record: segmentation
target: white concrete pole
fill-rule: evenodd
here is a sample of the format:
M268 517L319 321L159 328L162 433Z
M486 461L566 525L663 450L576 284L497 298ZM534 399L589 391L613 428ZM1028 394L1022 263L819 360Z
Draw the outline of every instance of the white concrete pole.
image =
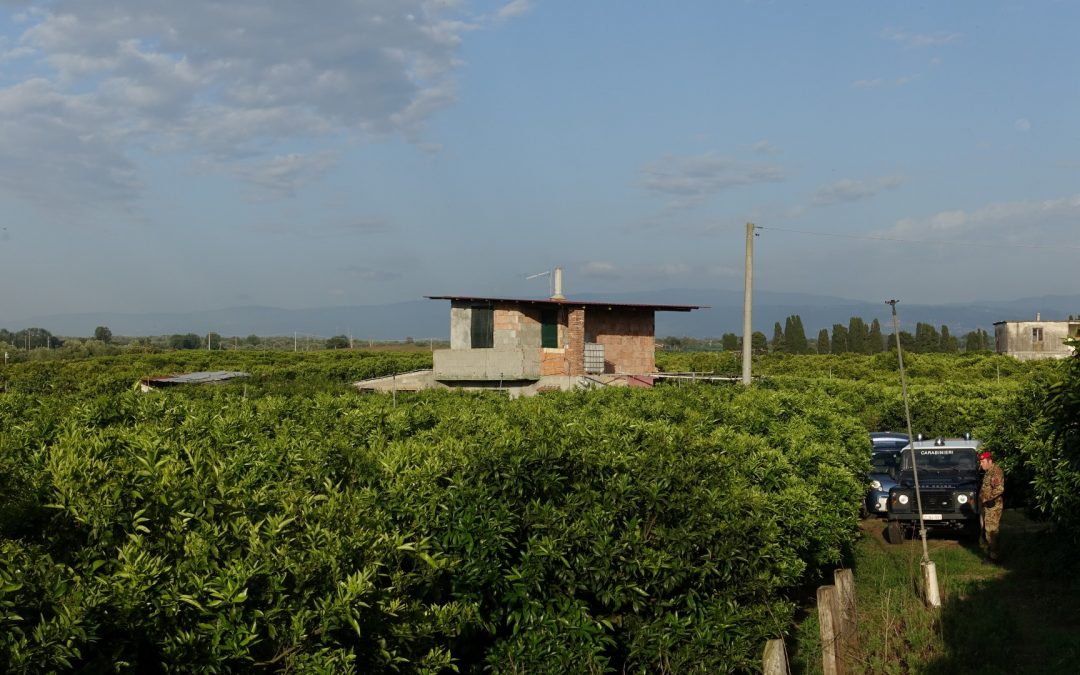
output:
M742 383L745 387L751 384L752 333L752 280L754 227L753 223L746 223L746 238L744 284L743 340L742 361Z

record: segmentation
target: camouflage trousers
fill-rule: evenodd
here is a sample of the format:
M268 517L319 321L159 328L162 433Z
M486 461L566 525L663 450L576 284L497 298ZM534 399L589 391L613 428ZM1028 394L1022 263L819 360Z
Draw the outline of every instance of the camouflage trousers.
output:
M989 549L989 556L991 560L996 560L999 555L999 538L1000 522L1003 510L1002 506L998 506L993 508L984 508L981 514L983 533Z

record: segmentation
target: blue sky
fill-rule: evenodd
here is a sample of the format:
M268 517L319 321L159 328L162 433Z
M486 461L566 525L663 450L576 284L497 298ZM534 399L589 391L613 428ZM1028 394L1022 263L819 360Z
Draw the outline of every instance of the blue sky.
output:
M27 315L99 311L185 311L257 304L291 308L396 302L433 294L544 295L548 282L524 277L562 265L567 295L683 288L741 288L745 222L759 224L754 282L758 288L877 300L929 303L1080 293L1080 277L1071 273L1080 254L1080 46L1080 5L1069 2L870 3L866 2L599 2L424 0L324 0L320 2L113 0L0 1L0 327Z

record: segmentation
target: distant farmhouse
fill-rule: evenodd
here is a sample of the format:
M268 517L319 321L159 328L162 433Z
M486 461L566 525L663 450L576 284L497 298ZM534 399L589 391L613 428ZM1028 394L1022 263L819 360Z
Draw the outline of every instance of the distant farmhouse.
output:
M1035 321L1002 321L994 323L996 352L1009 355L1021 360L1030 360L1050 358L1064 358L1073 354L1075 347L1066 344L1066 340L1080 340L1080 320L1054 321L1043 321L1037 313Z
M469 296L428 296L429 300L450 300L450 348L433 352L434 370L355 383L361 390L448 388L508 390L512 396L529 395L540 391L605 385L652 386L657 371L655 363L655 312L660 311L690 312L701 306L616 303L568 300L562 295L561 270L555 270L555 292L549 299L523 299Z

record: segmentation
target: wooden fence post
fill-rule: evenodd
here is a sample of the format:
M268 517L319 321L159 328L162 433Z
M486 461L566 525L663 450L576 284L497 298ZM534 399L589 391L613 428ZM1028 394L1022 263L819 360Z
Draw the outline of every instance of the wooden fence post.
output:
M820 586L817 591L817 604L821 642L823 675L844 675L838 655L838 637L840 630L840 614L835 586Z
M763 658L763 675L789 675L789 670L785 648L783 639L772 639L767 641L764 651Z
M857 649L858 639L855 588L853 574L850 569L839 569L834 572L834 581L837 589L841 631L838 648L838 656L843 663L843 669L850 670L851 661Z

